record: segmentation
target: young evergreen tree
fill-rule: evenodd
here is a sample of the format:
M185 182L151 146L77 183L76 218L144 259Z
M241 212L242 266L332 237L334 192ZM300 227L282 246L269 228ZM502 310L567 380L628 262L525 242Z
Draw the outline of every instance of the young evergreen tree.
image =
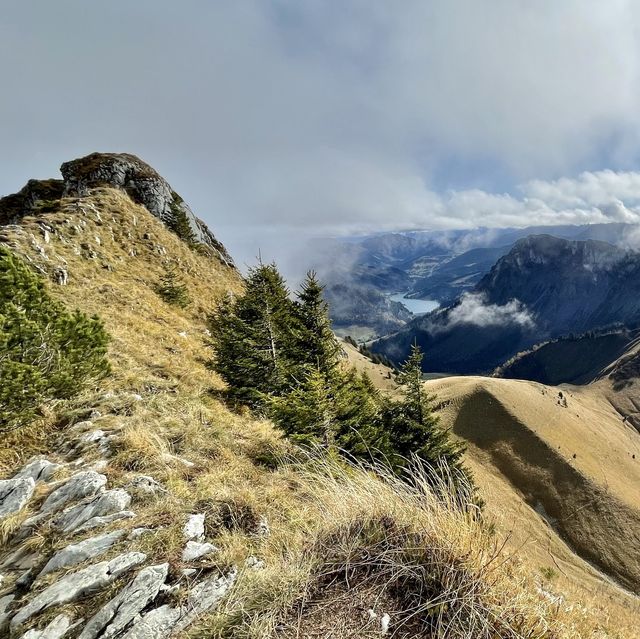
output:
M381 412L385 402L365 371L359 375L353 367L348 370L340 371L336 395L336 441L338 446L352 456L369 461L375 460L386 461L393 452L389 436L381 419Z
M328 377L338 364L340 356L340 346L332 331L328 305L323 297L324 286L320 283L314 271L308 271L297 296L298 300L297 311L299 319L299 358Z
M409 357L402 367L398 376L398 381L402 385L403 397L400 401L390 400L384 410L384 418L395 454L393 465L400 469L412 454L418 456L437 472L441 463L445 462L453 474L465 473L462 463L462 456L465 450L463 445L452 440L447 430L440 427L438 417L434 413L432 405L434 398L426 393L423 383L421 367L423 356L419 347L414 343Z
M320 370L311 369L306 378L302 383L287 394L279 397L272 397L269 402L270 416L274 421L292 440L309 445L322 445L328 449L333 448L335 443L336 427L336 410L334 389Z
M212 345L215 351L213 367L229 385L229 395L240 401L255 406L261 405L267 396L283 394L304 379L304 365L296 355L297 316L284 281L274 264L260 264L250 270L246 280L244 294L232 300L223 300L209 320L209 328L212 335Z
M186 243L191 246L197 244L197 239L186 212L183 206L183 201L178 194L174 192L173 195L174 199L170 206L171 210L171 217L167 223L168 227Z
M20 427L32 419L39 405L44 401L71 397L89 380L103 376L109 372L106 353L109 337L98 318L87 316L79 312L70 312L61 304L49 296L41 279L21 260L6 248L0 246L0 432Z
M191 301L188 294L188 290L175 264L164 265L164 272L159 282L156 287L156 292L163 300L169 304L183 308L189 305Z

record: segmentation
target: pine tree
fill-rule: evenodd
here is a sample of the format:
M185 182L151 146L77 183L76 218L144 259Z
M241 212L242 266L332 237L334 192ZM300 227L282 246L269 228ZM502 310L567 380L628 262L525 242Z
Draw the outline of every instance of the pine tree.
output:
M397 379L403 388L403 399L399 401L390 400L385 408L385 421L395 453L393 464L398 468L402 467L407 459L413 454L419 457L437 472L443 461L454 474L465 472L462 466L463 445L452 440L447 430L440 427L438 417L434 413L432 405L434 397L427 394L424 388L421 368L423 356L419 347L414 343L409 357L402 367Z
M324 286L318 281L315 272L309 271L297 295L298 301L297 310L299 319L300 329L298 337L301 359L328 377L339 363L340 347L332 331L328 305L323 297Z
M292 440L309 445L316 445L320 444L329 449L333 448L335 441L336 419L334 390L320 370L316 369L309 372L305 380L297 387L287 394L280 397L272 397L269 402L270 416L276 423Z
M186 243L191 246L197 244L197 238L187 214L182 198L173 192L173 200L170 206L171 210L171 217L167 223L168 227Z
M163 300L169 304L183 308L189 305L191 301L189 296L187 287L184 282L175 264L164 264L164 272L159 282L156 287L156 292Z
M244 294L232 300L223 300L209 320L209 328L212 335L211 342L215 352L212 366L229 385L229 395L240 401L258 407L268 395L281 395L305 378L305 368L296 355L298 327L294 304L290 299L288 290L282 277L274 264L260 264L250 270L246 280Z
M71 314L62 304L50 298L42 281L26 264L6 248L0 246L0 431L20 427L31 419L42 402L51 399L63 399L73 396L88 380L108 374L109 366L105 356L109 338L98 318L87 316L77 311Z
M338 446L352 456L364 459L368 461L377 460L385 461L393 453L389 436L381 419L381 412L384 402L379 391L375 388L370 378L365 372L359 374L352 368L338 374L334 383L337 389L336 396L336 441Z

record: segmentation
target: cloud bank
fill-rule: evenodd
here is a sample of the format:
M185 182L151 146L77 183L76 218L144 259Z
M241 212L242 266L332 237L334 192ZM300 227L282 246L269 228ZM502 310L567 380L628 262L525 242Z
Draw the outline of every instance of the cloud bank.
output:
M532 328L536 325L533 316L519 300L514 299L503 305L487 304L485 295L481 293L464 293L461 298L460 303L450 310L448 317L448 327L464 324L469 324L481 327L517 325L526 328Z
M227 244L239 262L262 253L282 259L306 235L403 228L452 228L637 219L640 124L640 5L630 0L541 0L534 2L455 0L406 0L400 4L365 0L246 0L239 2L147 0L88 3L84 0L6 0L0 25L0 65L4 98L0 103L0 193L14 192L30 178L55 176L60 162L97 150L135 152L160 171Z

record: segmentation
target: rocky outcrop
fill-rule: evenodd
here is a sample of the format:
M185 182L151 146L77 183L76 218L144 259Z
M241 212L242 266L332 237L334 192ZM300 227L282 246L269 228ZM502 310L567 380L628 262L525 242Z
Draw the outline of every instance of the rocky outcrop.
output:
M114 489L105 492L89 500L76 505L64 511L54 520L53 524L54 528L67 533L83 528L95 518L107 516L125 511L131 501L131 496L125 491L121 489Z
M84 197L95 187L108 187L122 189L136 202L148 209L150 213L161 220L171 229L177 232L181 224L190 235L189 239L208 248L215 257L228 266L233 267L233 261L222 244L218 241L203 221L197 217L186 203L154 169L134 155L123 153L94 153L68 162L61 165L62 180L31 180L20 192L0 199L0 225L16 223L21 217L65 196Z
M0 481L0 518L2 518L20 511L24 507L31 496L35 488L35 481L30 477L18 478Z
M78 639L90 639L114 637L130 623L149 603L155 599L164 583L168 573L169 564L165 563L160 565L150 566L141 570L134 580L109 602L92 618L88 621Z
M42 570L39 577L64 568L69 568L90 559L94 559L108 550L125 535L124 531L117 530L106 534L92 537L75 544L71 544L54 554Z
M10 623L12 628L19 627L35 615L53 606L69 603L87 595L93 594L103 589L122 575L143 562L146 558L145 554L137 552L131 552L117 557L110 561L105 561L88 567L77 572L66 575L41 592L19 611L12 619Z
M82 422L70 428L71 441L61 464L41 458L32 459L9 479L0 482L5 502L0 502L11 514L29 506L35 514L20 527L0 554L0 585L4 586L0 604L0 636L24 639L61 639L67 635L82 639L167 639L180 635L205 613L213 611L235 582L237 575L235 567L223 575L202 559L219 549L205 540L205 515L201 513L185 514L183 524L184 547L182 562L187 565L180 571L169 571L169 562L144 566L147 556L135 541L143 535L154 533L154 529L143 527L128 529L117 522L136 515L126 509L134 495L146 500L160 498L167 490L151 476L136 474L123 481L125 488L107 489L107 477L89 468L91 461L78 458L78 444L92 427L91 422ZM83 531L113 524L111 531L82 538ZM34 533L47 543L23 543ZM56 474L68 474L70 466L77 471L64 479L53 481ZM114 592L106 603L103 597L108 588ZM40 482L38 495L34 496L35 482ZM96 606L90 605L93 597L100 597ZM60 544L68 536L73 543ZM128 577L137 568L137 575Z

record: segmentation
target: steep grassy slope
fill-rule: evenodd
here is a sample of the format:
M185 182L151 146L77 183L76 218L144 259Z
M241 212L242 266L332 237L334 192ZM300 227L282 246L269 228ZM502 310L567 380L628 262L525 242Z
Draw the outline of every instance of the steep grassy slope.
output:
M541 524L547 525L569 544L573 551L636 592L640 591L640 462L640 437L592 387L564 387L560 389L524 381L466 377L428 382L428 387L438 394L444 422L470 443L469 455L480 483L486 487L495 484L507 485L528 505L528 520L537 520L537 525L523 527L511 524L517 538L524 541L523 530L540 539ZM490 511L504 512L501 498L491 494L488 499ZM533 548L544 566L542 549L534 543Z
M105 530L153 529L151 533L123 540L105 556L109 559L123 550L145 552L147 563L169 562L169 584L179 588L162 595L161 603L179 605L203 575L239 573L222 605L196 620L189 631L191 637L379 637L381 615L388 612L395 637L634 637L634 611L604 598L583 598L583 593L558 600L516 557L502 552L504 538L456 509L434 500L419 482L416 488L329 460L313 461L290 448L267 421L230 412L216 398L222 383L207 367L205 316L221 293L240 290L242 283L235 270L190 249L144 209L119 190L98 187L82 198L68 198L23 218L18 225L0 227L0 238L50 280L50 293L69 305L101 316L113 338L109 353L114 375L74 400L44 407L41 421L2 440L0 466L3 476L11 476L34 453L66 465L58 471L60 479L92 465L106 475L110 488L126 488L142 474L152 476L163 488L154 496L135 497L132 507L136 517L112 523ZM37 494L26 510L2 522L0 555L21 548L46 559L79 536L56 535L46 522L37 525L26 539L15 538L26 517L35 513L49 487L38 484ZM127 582L121 579L105 590L46 611L29 622L41 628L61 611L76 620L89 618ZM154 291L166 260L178 264L194 303L184 311L165 304ZM219 550L196 564L183 559L183 527L190 513L206 514L206 536ZM62 576L57 572L25 589L15 583L24 574L13 569L5 574L0 593L17 592L18 609ZM103 432L104 447L91 443L97 429ZM67 635L76 637L81 625ZM182 573L195 568L195 576Z

